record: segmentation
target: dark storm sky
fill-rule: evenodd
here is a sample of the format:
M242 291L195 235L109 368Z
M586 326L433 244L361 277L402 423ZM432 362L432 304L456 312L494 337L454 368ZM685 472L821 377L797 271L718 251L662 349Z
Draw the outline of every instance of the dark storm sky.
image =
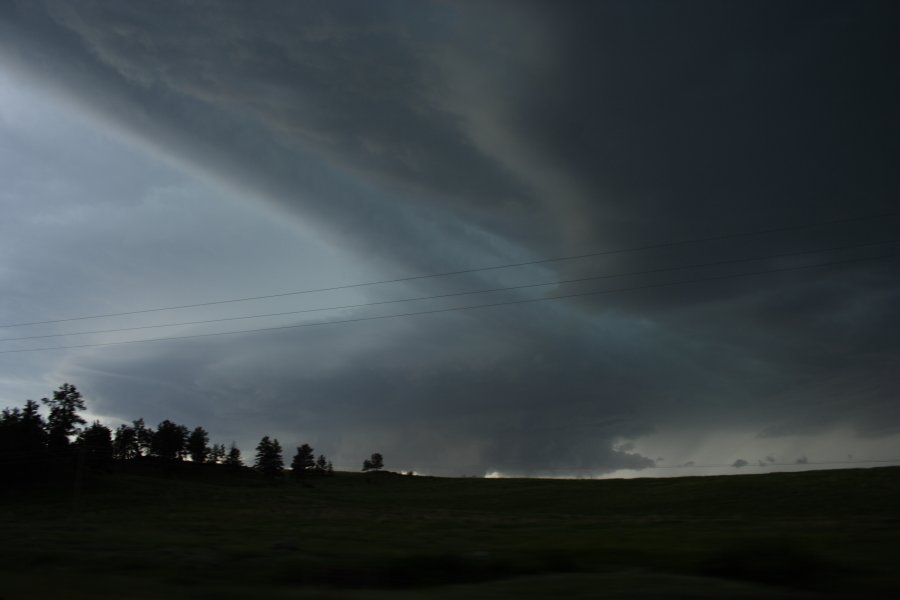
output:
M287 448L306 440L347 467L380 450L390 467L436 473L603 474L638 468L649 475L688 461L701 465L775 457L778 462L900 458L900 283L896 260L900 210L900 86L898 78L900 7L894 2L382 2L378 3L34 1L0 2L0 325L209 302L724 236L714 240L504 269L253 301L0 329L0 404L19 404L70 380L84 391L93 415L111 424L139 417L205 425L215 438L251 447L262 434L276 435ZM39 336L265 314L650 270L658 272L486 294L234 321L54 337ZM203 334L423 311L622 288L645 288L569 299L246 334L26 352L21 350ZM781 228L764 235L730 235Z

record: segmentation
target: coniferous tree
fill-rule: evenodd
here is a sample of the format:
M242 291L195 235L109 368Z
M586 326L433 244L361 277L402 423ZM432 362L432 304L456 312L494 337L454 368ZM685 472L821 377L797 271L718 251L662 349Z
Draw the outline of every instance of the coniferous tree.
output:
M104 469L108 467L112 460L113 454L113 448L112 433L109 428L103 425L98 421L94 421L91 425L83 429L79 434L75 443L78 448L85 453L85 458L88 465L94 468Z
M48 446L51 451L59 453L67 450L70 444L69 437L78 432L78 426L87 423L78 413L86 408L81 394L74 385L65 382L58 390L54 391L52 399L43 398L42 402L49 407L49 415L47 420Z
M28 400L24 409L15 408L3 410L0 414L0 477L11 480L29 479L41 475L40 466L46 464L47 442L47 434L44 421L39 412L39 405L32 400Z
M140 456L147 456L151 454L154 431L146 426L142 417L132 422L133 428L134 428Z
M379 453L373 453L370 459L365 459L363 465L363 471L378 471L383 469L383 456Z
M371 457L371 468L374 470L380 470L384 467L382 454L378 453L373 453Z
M321 453L316 461L316 470L320 473L324 473L327 468L327 462L325 456Z
M295 477L303 477L308 475L315 469L315 462L314 453L312 447L305 443L297 448L297 452L292 461L291 466L291 470Z
M243 467L243 463L240 450L233 440L230 445L224 461L225 466L232 470L238 470Z
M220 444L216 443L211 446L210 451L208 458L208 462L215 464L221 464L224 460L226 456L226 450L224 444Z
M46 445L47 441L46 436L46 425L43 418L40 413L40 406L36 401L28 399L22 411L22 422L26 435L29 439L26 444L34 449Z
M326 467L326 473L329 477L330 476L334 475L334 469L331 461L328 461Z
M175 423L168 420L164 420L159 424L155 433L153 434L151 444L151 454L168 460L183 459L186 454L186 443L188 435L188 431L186 427Z
M193 462L200 463L206 462L207 458L210 453L210 449L208 445L209 439L208 433L201 427L196 427L190 434L187 439L187 450Z
M274 478L283 472L283 466L282 449L277 439L270 439L269 436L264 436L261 440L256 449L257 450L254 468L267 477Z
M126 424L122 424L116 429L113 444L113 457L118 460L130 460L138 457L141 453L141 448L138 441L137 432L135 428Z
M15 408L11 411L4 409L2 420L8 420L14 429L15 439L12 445L18 451L30 455L42 454L47 449L48 437L46 424L40 413L39 404L33 400L27 400L24 409Z

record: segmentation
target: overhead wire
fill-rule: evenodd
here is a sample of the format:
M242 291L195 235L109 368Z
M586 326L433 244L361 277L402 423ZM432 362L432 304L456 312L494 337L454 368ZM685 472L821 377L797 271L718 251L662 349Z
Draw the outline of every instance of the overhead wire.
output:
M897 258L900 254L894 254L856 258L780 268L605 290L597 290L544 297L436 309L387 315L380 315L234 331L52 347L0 350L1 354L83 348L243 334L325 325L398 318L465 310L523 304L675 286L876 260ZM262 314L102 330L4 338L0 341L18 341L43 338L110 333L228 321L374 306L567 284L606 279L643 275L782 258L897 243L897 239L776 254L740 258L570 279L362 303ZM592 257L789 231L898 215L900 211L822 222L811 225L793 226L608 250L576 255L383 280L250 297L88 316L1 325L5 328L121 316L281 297L410 281ZM704 469L709 468L760 469L772 467L791 467L898 463L900 459L857 460L842 461L807 461L800 463L774 463L737 465L731 464L706 464L656 465L646 469ZM427 470L442 470L434 466L418 465Z
M896 258L900 257L900 253L858 258L749 272L630 287L565 294L535 298L418 311L387 315L378 315L309 323L304 323L243 330L130 340L35 348L0 350L0 354L8 354L43 351L87 348L161 341L167 341L264 332L319 326L408 317L457 311L542 302L564 299L660 288L752 276L855 263L867 261Z
M696 244L810 229L840 224L900 216L900 211L885 212L803 224L741 232L736 232L696 238L603 250L581 254L494 265L373 281L269 294L170 306L36 321L0 324L0 328L10 328L132 315L251 301L380 285L474 273L572 260Z
M900 242L899 239L864 243L757 256L689 264L627 272L500 287L377 301L267 313L168 323L83 331L0 338L0 342L18 341L123 332L169 327L173 327L292 315L326 311L359 308L416 301L440 299L463 296L508 291L609 279L661 273L766 260L773 260L805 255L885 245Z

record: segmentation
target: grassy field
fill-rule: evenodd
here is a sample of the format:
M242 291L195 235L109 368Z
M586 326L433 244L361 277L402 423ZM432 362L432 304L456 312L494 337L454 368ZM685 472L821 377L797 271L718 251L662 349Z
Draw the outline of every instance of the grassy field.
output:
M270 484L248 476L231 479L215 476L118 474L92 478L76 496L72 486L5 491L0 500L0 599L51 598L349 598L365 600L388 598L737 598L900 597L900 467L738 476L594 481L450 479L378 474L339 474L307 483Z

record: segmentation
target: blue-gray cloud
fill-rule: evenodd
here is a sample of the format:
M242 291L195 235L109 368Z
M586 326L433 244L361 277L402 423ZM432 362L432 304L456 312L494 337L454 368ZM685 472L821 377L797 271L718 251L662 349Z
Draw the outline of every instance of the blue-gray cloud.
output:
M606 2L593 4L271 3L250 9L244 2L45 2L10 2L0 8L0 68L108 129L106 135L53 136L66 127L3 123L4 209L29 227L0 224L10 234L3 248L0 276L11 290L1 311L6 323L36 318L31 315L102 312L390 277L890 211L897 195L898 124L890 56L897 55L895 4L761 3L732 5ZM650 466L654 461L615 447L615 441L690 423L709 430L740 425L774 438L847 425L867 435L897 434L900 418L895 409L900 293L895 267L878 261L847 263L839 267L602 296L570 302L247 336L94 351L55 358L42 375L70 375L95 393L98 412L115 418L186 419L237 438L244 429L316 435L320 447L346 456L372 445L443 468L550 471L555 465L598 470ZM893 239L896 217L770 235L549 265L519 275L525 279L623 271ZM418 293L520 279L491 272L448 281L422 281L403 290ZM896 250L896 243L877 248L822 253L818 260L856 258ZM664 277L632 277L608 285L627 288L671 280ZM735 273L733 266L677 273L687 278ZM396 298L388 287L358 291L354 299ZM747 266L749 271L795 265L789 260L768 259ZM60 287L76 290L67 303L47 300ZM257 220L249 216L261 204L276 210ZM49 237L33 249L29 242L42 230ZM593 289L581 284L561 287L560 292ZM217 204L216 185L229 190Z

